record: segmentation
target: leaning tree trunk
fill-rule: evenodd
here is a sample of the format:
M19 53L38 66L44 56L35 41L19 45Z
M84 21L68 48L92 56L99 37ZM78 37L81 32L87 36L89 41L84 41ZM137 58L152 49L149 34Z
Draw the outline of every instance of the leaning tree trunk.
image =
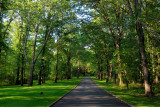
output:
M142 25L141 21L137 21L136 24L136 29L138 37L139 46L141 57L142 63L141 61L144 74L144 78L145 90L145 95L147 96L151 96L153 94L152 91L150 83L150 75L148 69L146 55L145 47L144 40L144 36L143 32Z

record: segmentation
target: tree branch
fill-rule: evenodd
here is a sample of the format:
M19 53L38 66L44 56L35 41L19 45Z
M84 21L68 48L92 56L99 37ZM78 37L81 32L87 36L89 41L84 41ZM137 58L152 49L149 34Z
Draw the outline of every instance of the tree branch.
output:
M30 66L31 64L28 59L27 55L26 50L27 38L28 40L30 26L28 28L27 26L27 31L25 39L24 48L24 54L26 59L29 64Z

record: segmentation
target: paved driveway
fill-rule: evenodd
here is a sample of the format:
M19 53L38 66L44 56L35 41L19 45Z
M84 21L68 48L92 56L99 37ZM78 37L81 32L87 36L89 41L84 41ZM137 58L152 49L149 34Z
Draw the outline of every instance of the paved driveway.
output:
M101 88L93 82L90 78L91 77L85 77L78 86L69 93L66 95L60 100L51 106L52 107L129 107L131 106L127 104L110 94L105 91L105 90Z

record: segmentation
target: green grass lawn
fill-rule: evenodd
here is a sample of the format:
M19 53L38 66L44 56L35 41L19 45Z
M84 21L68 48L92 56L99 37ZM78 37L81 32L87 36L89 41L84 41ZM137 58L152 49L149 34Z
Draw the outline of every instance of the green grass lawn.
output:
M69 80L58 81L58 83L54 83L54 82L50 80L45 82L47 83L46 84L40 85L36 85L37 83L37 81L34 81L34 86L30 87L27 86L27 84L24 86L15 85L13 86L4 86L0 88L0 107L45 107L49 105L58 99L66 93L68 92L78 84L82 78L76 79L78 78L74 78ZM42 92L43 92L43 95L39 94Z
M92 81L93 79L96 83L109 92L115 95L119 98L125 101L134 106L139 107L160 107L160 96L148 97L144 97L144 90L141 86L141 89L140 86L137 86L132 84L129 89L127 89L124 87L119 87L118 84L110 83L106 83L105 80L101 81L100 81L94 77L92 77Z

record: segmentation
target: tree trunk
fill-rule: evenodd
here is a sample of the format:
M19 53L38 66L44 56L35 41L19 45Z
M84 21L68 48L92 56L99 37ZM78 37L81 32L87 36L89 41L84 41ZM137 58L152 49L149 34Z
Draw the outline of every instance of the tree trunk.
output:
M16 83L14 84L19 85L20 83L19 77L20 71L20 61L19 63L20 60L20 54L18 55L18 59L17 63L18 63L17 65L18 69L17 67L17 72Z
M67 81L69 79L71 79L71 68L70 64L71 56L70 51L69 49L69 54L67 58L67 72L66 77Z
M79 65L77 73L77 79L79 79L80 69L80 62L79 60Z
M140 51L142 62L141 61L144 74L144 78L145 90L145 95L148 96L152 96L153 95L150 83L150 75L148 69L146 55L145 47L144 42L144 36L143 32L142 25L141 21L137 21L136 24L136 30L137 32L139 45Z
M45 84L45 78L46 74L45 76L45 71L43 71L42 74L42 84Z
M55 77L55 83L57 83L57 80L58 80L58 54L59 54L59 50L57 46L57 57L56 57L56 75L55 75L56 77ZM57 45L58 46L58 45Z
M1 51L2 53L1 45L0 47L0 64L1 62ZM0 36L0 43L2 41ZM1 31L0 34L1 36Z
M139 47L139 56L140 62L139 63L139 67L140 73L139 71L140 75L140 79L141 85L142 87L144 82L143 77L143 69L141 63L142 65L141 61L142 62L140 49ZM137 39L138 41L138 38Z
M31 64L30 69L30 73L29 77L28 86L32 86L33 84L33 76L34 68L34 64Z
M118 68L121 69L121 61L119 49L120 48L120 44L118 43L116 43L116 48L118 52L117 55L118 64ZM119 80L119 85L121 86L123 84L122 71L120 70L118 74Z
M157 55L158 59L158 69L156 71L155 83L159 83L159 78L160 66L160 55L159 54Z
M43 64L43 59L41 59L41 63L40 68L38 80L38 85L41 85L42 83L42 76Z
M107 58L106 60L106 83L108 83L109 79L109 63Z
M84 70L84 76L86 76L86 68L87 68L85 64L83 68Z
M101 58L100 70L100 81L104 80L103 79L103 65L102 67L103 60Z
M18 66L17 70L17 74L16 81L15 85L19 85L20 83L19 77L20 71L20 67Z
M109 73L110 71L109 77L110 82L111 81L113 72L112 62L110 65L109 63Z
M24 62L24 55L22 53L22 61L21 74L21 86L23 86L24 80L24 65L25 67Z
M117 84L116 83L116 73L117 72L113 71L113 83Z
M142 87L144 82L142 81L144 81L143 78L143 73L141 69L140 74L140 82Z
M41 85L42 83L42 75L43 77L44 73L43 70L44 72L44 61L43 57L44 57L45 50L43 50L42 55L41 63L40 68L38 81L38 85ZM43 72L43 76L42 73L42 71ZM44 49L45 49L45 48L44 47Z
M100 79L100 64L98 60L98 70L97 74L99 81Z

